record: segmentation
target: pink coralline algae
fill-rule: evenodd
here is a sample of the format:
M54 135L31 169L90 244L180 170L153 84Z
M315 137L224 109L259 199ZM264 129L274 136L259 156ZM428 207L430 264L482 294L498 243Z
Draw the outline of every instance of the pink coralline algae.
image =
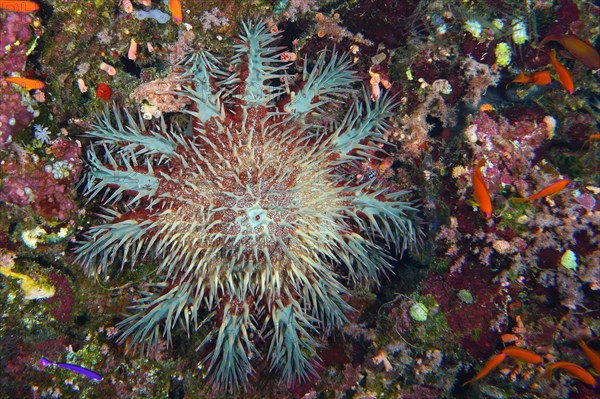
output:
M31 206L35 213L47 219L56 218L63 221L68 218L78 209L74 200L75 196L74 186L78 181L82 167L79 143L64 138L54 141L47 151L50 156L49 160L43 162L35 155L18 146L13 144L11 153L0 167L0 171L4 176L0 193L0 200L9 203L19 206Z
M431 273L423 283L423 294L433 296L440 305L441 311L445 314L449 329L461 341L461 348L475 358L482 359L488 357L493 350L499 336L498 330L495 325L503 307L508 295L498 284L489 284L492 277L492 272L489 268L485 268L480 265L476 265L461 273L454 273L442 276ZM459 290L468 290L476 300L474 304L464 304L458 296Z
M74 298L73 291L68 279L61 274L55 273L51 273L49 276L53 286L56 288L57 294L48 300L48 303L52 305L53 307L50 312L55 319L60 322L67 322L71 316Z
M10 13L4 18L0 18L0 76L8 76L14 72L23 71L26 59L27 44L31 37L30 24L32 20L30 15L18 13ZM0 149L4 148L11 142L14 135L27 126L34 116L21 101L21 93L10 84L0 80Z
M490 193L499 192L503 185L513 185L520 191L529 185L525 181L530 173L531 165L536 156L536 152L544 142L552 137L556 122L553 118L534 111L525 110L513 114L506 112L507 117L490 112L481 112L466 130L465 134L474 153L474 159L481 160L487 160L488 167L484 173L489 186Z

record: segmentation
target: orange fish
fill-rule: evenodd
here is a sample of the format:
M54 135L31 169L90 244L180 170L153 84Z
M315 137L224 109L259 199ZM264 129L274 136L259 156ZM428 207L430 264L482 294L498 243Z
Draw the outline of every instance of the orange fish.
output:
M32 1L8 1L0 0L0 10L4 10L9 11L27 13L36 11L39 9L39 5Z
M547 85L551 83L550 70L545 70L547 71L535 72L529 75L526 75L521 71L518 77L511 81L513 82L518 83L532 84L539 85Z
M176 24L180 24L182 21L182 11L181 4L179 0L169 0L169 6L172 16L172 17Z
M571 76L569 72L557 59L555 50L550 50L552 51L548 54L550 58L552 64L558 74L560 82L567 91L571 94L574 92L574 84Z
M490 104L488 103L484 103L479 107L479 111L480 113L487 112L492 112L494 111L494 107Z
M565 34L563 35L549 35L540 42L540 46L541 46L550 41L555 41L559 43L575 58L580 61L589 68L594 69L600 68L600 55L593 45L578 36L571 34Z
M470 380L464 383L463 386L470 383L474 382L484 377L488 374L495 368L508 356L504 353L499 353L491 358L484 366L480 372L476 376Z
M492 215L492 207L491 200L486 183L480 170L484 166L485 162L484 160L478 162L474 169L472 173L472 181L474 192L474 197L480 210L484 213L488 220Z
M508 356L521 361L528 363L532 363L536 364L543 363L542 357L533 352L526 349L521 348L514 346L510 346L505 348L502 352Z
M13 83L30 90L35 89L42 89L46 86L45 85L42 81L34 79L30 79L21 77L9 77L4 79L7 82Z
M501 335L501 339L503 343L512 343L520 340L520 339L517 335L508 333Z
M594 378L590 373L580 366L576 364L569 362L563 361L559 361L549 366L545 371L544 376L551 378L553 369L561 369L565 370L568 374L575 378L580 380L587 384L594 386L596 382Z
M600 140L600 134L593 134L588 137L588 138L584 143L582 146L582 149L587 145L593 140Z
M556 182L534 194L528 197L524 198L513 198L512 200L516 202L522 202L531 201L547 196L555 194L563 189L570 183L570 179L563 179Z
M578 343L584 352L586 356L590 362L595 372L600 375L600 354L594 350L589 347L581 338L578 342Z

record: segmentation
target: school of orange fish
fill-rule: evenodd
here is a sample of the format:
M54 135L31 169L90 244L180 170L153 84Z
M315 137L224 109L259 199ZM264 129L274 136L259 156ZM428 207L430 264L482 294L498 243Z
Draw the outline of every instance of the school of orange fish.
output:
M477 375L462 385L465 385L474 382L483 378L502 363L508 357L512 358L518 361L530 364L543 365L545 360L539 355L529 350L515 346L508 346L502 350L499 354L494 355L483 367ZM584 368L572 362L558 361L547 366L542 376L551 379L553 370L558 369L562 369L571 376L594 387L596 382L594 376ZM579 340L578 343L591 364L592 368L596 374L600 374L600 354L588 346L583 340Z
M545 52L548 56L555 73L556 79L568 93L572 94L575 89L574 81L569 71L557 58L556 50L552 49L547 51L541 48L548 43L555 42L563 47L562 56L576 59L588 68L595 69L600 68L600 55L589 42L573 34L551 35L543 39L539 44L539 50ZM544 359L539 355L526 349L515 346L507 346L499 353L493 356L473 378L463 384L464 385L480 380L486 376L508 358L530 364L544 365ZM485 160L479 160L473 170L472 174L473 196L480 210L487 219L493 217L492 200L481 170L485 165ZM551 379L553 370L561 369L573 377L595 387L596 382L594 376L584 368L574 363L563 361L558 361L546 366L543 376ZM553 79L550 68L540 71L536 71L526 74L522 71L511 83L527 84L544 86L550 84ZM525 198L510 198L515 202L526 202L535 200L558 193L570 183L570 179L566 178L558 181ZM0 1L0 10L28 13L38 11L40 6L32 1ZM16 76L2 78L6 82L15 84L29 90L45 89L45 84L40 80ZM579 344L596 374L600 376L600 354L592 349L580 339ZM170 0L169 5L174 23L180 24L183 18L180 0ZM600 134L596 134L589 137L588 141L600 139ZM104 98L103 94L98 96Z

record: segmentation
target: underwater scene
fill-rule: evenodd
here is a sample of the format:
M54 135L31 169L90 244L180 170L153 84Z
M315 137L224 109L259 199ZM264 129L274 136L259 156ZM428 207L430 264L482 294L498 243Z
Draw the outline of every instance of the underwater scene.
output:
M0 398L64 398L273 399L600 398L600 2L596 0L88 0L0 1Z

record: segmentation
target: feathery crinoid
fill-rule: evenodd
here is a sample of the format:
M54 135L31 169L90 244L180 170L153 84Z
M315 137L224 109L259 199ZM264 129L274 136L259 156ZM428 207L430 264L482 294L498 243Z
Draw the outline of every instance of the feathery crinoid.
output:
M365 159L384 141L383 132L394 104L388 96L373 102L357 98L342 120L329 126L320 121L331 104L355 93L351 86L356 80L347 57L334 52L322 53L310 71L305 67L301 84L292 87L281 57L282 49L272 46L277 38L263 22L243 25L243 33L228 68L216 57L201 50L187 60L187 72L182 75L182 95L191 99L189 132L180 131L162 122L152 130L139 118L106 109L88 134L98 141L89 149L85 192L88 197L99 197L105 208L103 224L90 228L76 253L89 275L107 274L114 261L133 267L141 259L158 261L157 283L134 305L132 315L120 323L121 341L127 339L146 348L171 338L171 331L181 324L191 333L201 326L212 328L199 347L206 350L209 375L222 389L237 389L248 383L254 370L253 361L266 361L288 383L310 377L320 341L316 336L343 326L349 306L342 297L349 291L341 282L374 282L389 265L391 250L400 252L415 245L420 236L416 209L403 199L407 192L394 190L380 179L359 182L347 175L348 165ZM256 346L266 341L269 349Z

